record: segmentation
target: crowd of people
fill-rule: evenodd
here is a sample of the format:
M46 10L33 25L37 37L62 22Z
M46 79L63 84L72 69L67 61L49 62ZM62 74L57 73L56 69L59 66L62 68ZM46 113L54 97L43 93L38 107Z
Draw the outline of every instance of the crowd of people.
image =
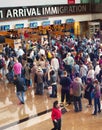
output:
M82 95L82 91L84 91L84 98L88 98L88 107L92 107L92 100L94 97L94 107L95 109L93 115L97 115L96 114L101 112L100 106L101 108L100 100L101 96L102 72L102 47L99 39L95 38L96 37L91 38L83 37L84 38L78 37L76 37L72 35L68 36L64 35L66 36L53 37L49 37L48 41L45 39L42 45L40 40L34 42L30 39L28 43L29 44L29 48L30 49L26 48L26 44L23 40L21 46L20 45L18 49L16 48L11 48L7 43L4 47L2 52L0 56L0 67L1 79L5 79L5 76L9 82L15 84L17 89L17 96L20 101L20 104L24 104L24 92L32 86L34 86L35 90L35 95L43 95L44 93L44 88L48 89L49 86L52 86L52 91L50 95L51 98L57 98L58 93L57 90L60 83L61 89L61 106L71 104L73 101L74 105L74 109L76 113L77 112L82 111L82 100L81 102Z

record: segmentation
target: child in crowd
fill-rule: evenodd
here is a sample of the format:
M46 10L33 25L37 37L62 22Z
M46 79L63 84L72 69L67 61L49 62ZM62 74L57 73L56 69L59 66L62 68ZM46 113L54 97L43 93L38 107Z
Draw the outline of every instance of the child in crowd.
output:
M58 102L59 101L54 101L52 111L51 116L54 126L54 128L50 130L61 130L61 114L62 116L61 110L59 106L60 106Z

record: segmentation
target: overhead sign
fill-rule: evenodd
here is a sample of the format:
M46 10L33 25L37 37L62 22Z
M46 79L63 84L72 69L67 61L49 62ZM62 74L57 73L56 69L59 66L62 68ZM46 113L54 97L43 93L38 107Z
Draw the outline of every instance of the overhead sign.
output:
M61 24L61 20L56 20L55 19L54 24L59 25Z
M38 26L38 22L34 22L30 23L30 28L36 28Z
M66 23L74 23L76 21L73 19L66 19Z
M67 5L54 5L50 6L52 5L44 6L34 6L22 7L18 7L4 8L0 8L0 20L12 19L23 18L32 17L51 16L60 15L64 15L83 14L90 13L91 11L90 5L88 4L79 4L69 5L65 4Z
M46 26L50 25L50 21L44 21L43 23L42 21L42 26Z
M10 30L10 25L2 25L4 26L0 26L0 30Z
M15 26L15 30L16 29L24 28L24 24L16 24Z

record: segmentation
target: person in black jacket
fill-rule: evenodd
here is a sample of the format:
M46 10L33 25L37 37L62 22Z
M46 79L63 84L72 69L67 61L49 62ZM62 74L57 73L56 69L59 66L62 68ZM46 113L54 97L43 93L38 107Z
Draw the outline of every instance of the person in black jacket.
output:
M85 97L88 101L88 106L86 107L91 107L92 105L92 99L91 95L94 88L92 79L90 78L88 78L87 81L85 89L84 99Z
M16 86L16 93L18 98L20 102L19 101L19 105L24 104L24 90L25 92L24 88L24 84L25 86L23 78L19 77L21 76L14 75L14 83Z
M66 95L66 105L69 104L70 105L71 104L70 97L70 89L71 79L68 75L66 70L65 72L64 70L63 75L60 80L60 83L62 87L61 90L61 104L63 107L64 100Z

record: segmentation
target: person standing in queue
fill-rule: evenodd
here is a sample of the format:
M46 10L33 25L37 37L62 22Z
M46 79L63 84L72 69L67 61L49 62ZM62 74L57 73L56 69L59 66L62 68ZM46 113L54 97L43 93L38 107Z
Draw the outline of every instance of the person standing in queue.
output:
M52 95L51 93L50 97L55 98L57 98L57 77L55 73L55 70L52 70L50 73L50 81L52 88Z
M14 81L13 82L16 87L16 94L19 100L18 106L19 105L24 104L24 96L25 92L24 87L25 83L24 85L24 79L16 75L14 75Z
M82 95L81 97L82 93L81 92L83 88L83 86L80 76L79 78L79 73L77 73L75 79L74 77L73 81L70 86L70 90L72 89L73 95L73 100L75 112L79 112L82 111L82 100L81 99ZM71 92L72 91L70 91L70 92Z
M52 110L51 117L53 122L54 128L50 129L53 130L61 130L61 119L62 113L60 107L60 106L57 100L55 101L54 101Z
M63 106L64 104L64 100L66 100L66 104L67 106L69 104L70 106L71 102L70 91L70 86L71 82L72 82L70 77L68 73L66 72L68 71L63 71L63 75L60 79L61 89L61 104L59 105ZM66 96L66 99L65 98Z
M97 115L97 113L101 113L101 104L100 100L101 94L100 87L99 83L97 79L95 79L94 82L94 88L93 92L94 102L94 113L91 115Z
M22 68L22 64L20 63L16 57L14 59L14 63L13 67L14 75L18 75L17 76L21 77Z

